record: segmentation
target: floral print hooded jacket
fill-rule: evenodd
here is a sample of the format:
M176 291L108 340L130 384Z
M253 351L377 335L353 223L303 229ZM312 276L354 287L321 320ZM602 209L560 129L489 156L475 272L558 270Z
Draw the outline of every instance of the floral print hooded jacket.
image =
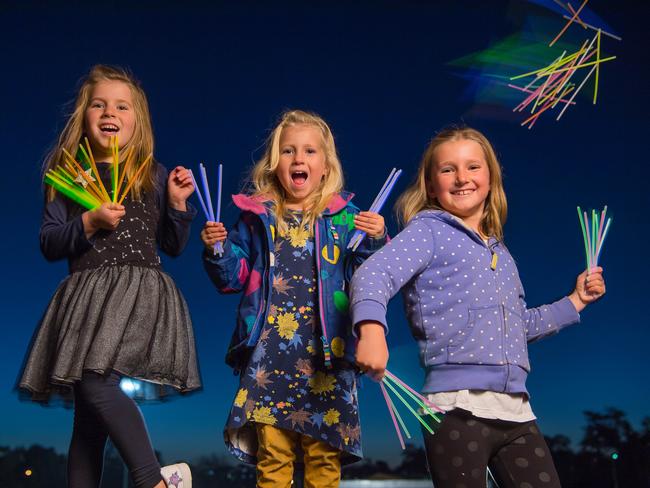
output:
M273 286L274 260L275 218L271 211L271 201L240 194L233 196L233 202L241 211L240 217L224 243L224 252L221 257L207 251L203 252L203 264L210 278L220 293L243 293L238 309L236 325L226 357L226 363L238 371L244 368L252 351L259 340L263 325L269 313L270 299ZM314 231L319 307L319 317L322 329L322 339L326 363L331 356L334 360L343 358L353 363L356 340L352 334L349 312L348 284L356 268L368 257L386 243L387 237L375 238L365 237L355 251L346 248L354 232L354 217L360 210L350 202L354 194L342 192L332 196L326 208L316 222Z

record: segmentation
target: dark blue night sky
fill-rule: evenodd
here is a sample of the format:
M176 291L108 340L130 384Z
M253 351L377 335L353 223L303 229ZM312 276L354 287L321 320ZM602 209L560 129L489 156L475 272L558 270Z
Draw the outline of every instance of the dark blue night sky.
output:
M3 2L0 6L0 41L2 56L0 134L4 169L0 187L5 209L2 254L0 377L0 445L27 446L36 443L65 452L71 431L72 411L21 403L12 389L31 335L53 291L67 271L66 263L47 264L37 248L41 208L40 163L64 124L65 104L74 98L77 81L96 62L128 66L142 82L150 100L156 138L156 157L170 168L179 163L195 168L203 161L214 176L217 161L224 164L224 194L239 192L247 168L260 154L264 139L279 113L288 107L318 111L332 126L346 174L347 189L357 194L356 205L368 207L393 165L405 169L394 193L401 191L413 177L422 152L431 136L446 124L464 122L483 131L494 144L503 166L510 209L505 241L518 262L529 305L540 305L570 292L584 264L584 252L575 207L609 208L615 217L601 258L609 290L605 298L582 313L582 323L529 348L533 370L528 385L541 427L547 435L564 434L579 442L584 424L583 411L614 406L624 411L635 426L649 413L650 328L647 316L647 243L648 176L644 171L648 155L649 76L648 39L642 24L650 17L650 8L643 2L592 0L588 3L624 40L607 42L602 48L619 58L601 68L598 104L594 106L586 92L559 122L543 115L532 130L521 128L506 106L485 107L471 94L470 85L448 62L480 50L525 27L532 17L544 18L551 39L565 23L550 11L527 1L374 1L348 2L81 2ZM191 459L209 453L225 454L221 431L238 383L222 360L232 330L238 298L218 295L201 267L199 234L204 218L198 216L189 246L181 257L163 262L187 298L193 318L205 390L197 395L143 408L153 441L166 460ZM361 398L363 440L368 457L398 461L400 449L377 385L367 380ZM407 330L399 297L391 304L390 369L416 387L421 381L415 346ZM590 34L572 26L565 39L579 45ZM232 224L237 214L233 205L225 202L224 222ZM388 219L391 233L397 231L392 217Z

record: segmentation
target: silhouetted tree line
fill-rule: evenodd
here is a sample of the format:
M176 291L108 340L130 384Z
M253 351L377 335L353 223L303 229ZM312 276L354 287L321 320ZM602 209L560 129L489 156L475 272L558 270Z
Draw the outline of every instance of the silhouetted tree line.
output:
M572 449L570 440L566 436L558 435L546 438L560 476L563 488L641 488L650 487L650 416L643 420L639 431L634 429L620 410L610 407L603 413L585 411L586 423L584 435L577 449ZM56 453L53 449L34 445L28 448L14 448L0 447L0 485L15 488L42 488L66 486L66 456ZM213 455L202 457L192 464L193 486L200 488L232 486L239 488L255 488L255 471L253 467L239 463L233 464L229 458ZM429 477L423 448L407 444L400 464L393 469L384 461L367 459L343 469L343 479L376 479L397 478L420 479ZM102 487L113 488L133 485L127 481L123 463L114 449L109 447L106 454Z

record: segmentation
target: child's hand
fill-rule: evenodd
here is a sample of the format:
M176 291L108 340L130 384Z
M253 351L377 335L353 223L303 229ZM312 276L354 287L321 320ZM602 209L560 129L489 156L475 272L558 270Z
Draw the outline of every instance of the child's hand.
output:
M227 232L222 222L215 222L207 221L200 235L201 239L205 246L208 250L212 250L214 246L217 242L224 242L227 236Z
M365 232L369 236L375 238L383 237L385 232L384 218L378 213L367 211L362 211L354 217L354 223L356 228Z
M168 180L168 201L170 206L175 209L181 211L187 211L186 201L194 191L194 187L192 181L189 170L188 170L182 166L178 166L170 172Z
M115 230L118 226L125 213L125 206L115 203L109 203L103 202L99 208L91 211L87 211L82 214L82 220L86 237L87 238L91 237L96 232L100 229Z
M372 321L362 321L358 327L360 339L357 345L356 356L356 362L360 369L368 374L374 380L378 382L383 378L387 364L389 355L385 337L385 329L380 323Z
M590 270L588 275L586 270L578 276L575 289L569 296L570 299L578 312L582 311L587 305L597 300L605 294L606 289L604 280L602 275L603 269L600 267L595 267Z

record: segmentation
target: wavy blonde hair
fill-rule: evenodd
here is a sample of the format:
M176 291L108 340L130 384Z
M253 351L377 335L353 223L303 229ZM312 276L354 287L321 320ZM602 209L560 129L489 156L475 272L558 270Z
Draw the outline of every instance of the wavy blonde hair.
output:
M435 197L430 196L428 190L436 161L434 157L435 150L441 145L449 141L470 140L479 144L483 151L488 167L490 175L490 188L479 225L479 230L486 236L493 236L500 240L503 240L503 228L507 215L507 202L502 181L502 171L495 152L492 146L485 136L479 131L469 127L451 127L441 131L432 139L423 155L415 181L400 197L395 206L396 213L401 224L405 225L419 212L426 209L444 210Z
M277 229L279 233L287 231L287 224L284 217L287 209L285 202L286 196L285 191L276 175L276 171L280 158L280 141L283 130L288 127L305 125L316 128L322 137L322 148L325 154L325 175L319 187L308 197L303 212L303 224L312 232L316 220L326 207L331 197L342 190L344 181L341 163L337 154L333 135L327 123L317 114L299 110L292 110L283 113L279 121L268 137L264 154L251 170L250 177L252 188L252 196L271 200L276 220Z
M90 71L87 76L83 79L74 103L74 108L67 121L60 135L56 144L46 157L43 164L43 175L49 170L54 168L63 161L63 148L73 155L77 153L79 144L83 142L85 129L84 125L85 115L93 89L101 81L117 81L122 82L129 86L132 96L135 119L135 124L133 136L120 150L122 157L130 147L134 147L134 161L125 177L132 178L141 163L145 161L148 155L153 153L154 143L153 132L147 98L139 83L131 73L124 69L117 67L102 65L95 65ZM140 198L143 191L149 191L154 189L156 165L150 163L148 168L140 174L131 191L135 198ZM46 185L47 198L49 202L56 196L56 191L53 187Z

